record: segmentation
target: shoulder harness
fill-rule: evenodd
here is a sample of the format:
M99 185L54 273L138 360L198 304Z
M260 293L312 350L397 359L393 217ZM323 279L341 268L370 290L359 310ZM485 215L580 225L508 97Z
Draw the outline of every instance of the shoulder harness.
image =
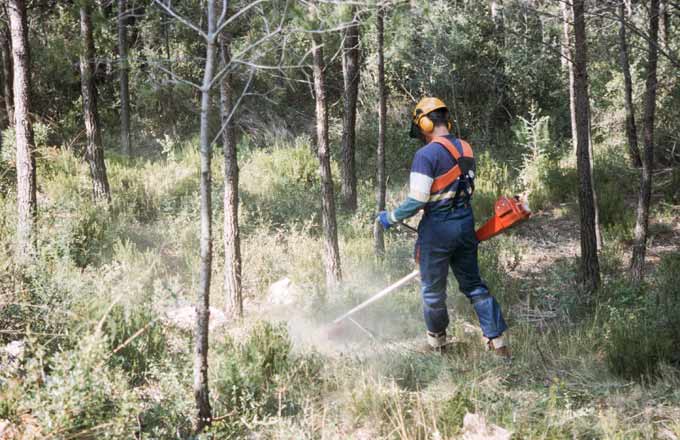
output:
M448 171L440 176L436 177L433 182L431 188L431 194L438 192L447 187L455 181L462 175L467 175L472 169L474 165L474 157L473 152L470 146L466 141L459 139L463 152L462 156L458 149L446 137L436 137L431 141L441 145L454 157L456 164Z

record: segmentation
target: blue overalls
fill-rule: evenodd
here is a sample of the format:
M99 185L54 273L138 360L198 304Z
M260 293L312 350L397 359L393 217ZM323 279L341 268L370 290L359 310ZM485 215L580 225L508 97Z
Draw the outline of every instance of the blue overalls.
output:
M449 318L446 302L446 289L449 266L458 282L459 289L471 302L477 314L484 337L491 339L500 336L507 328L500 306L481 279L477 255L478 242L475 236L473 212L470 203L474 182L474 163L469 146L463 141L449 135L445 137L457 149L461 156L469 152L467 165L460 176L455 181L433 192L438 179L466 159L461 158L457 161L442 143L432 142L421 148L415 155L411 170L409 198L390 215L392 221L400 221L414 214L421 208L425 211L418 228L418 236L415 255L420 268L422 295L425 321L428 331L437 334L444 332L449 324Z

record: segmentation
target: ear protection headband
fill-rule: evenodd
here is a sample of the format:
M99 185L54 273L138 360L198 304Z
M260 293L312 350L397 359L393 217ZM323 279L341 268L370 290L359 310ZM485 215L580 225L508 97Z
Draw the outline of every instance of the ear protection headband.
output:
M415 138L419 138L423 135L428 135L433 132L435 125L434 121L428 116L431 112L440 109L446 109L446 106L444 102L438 98L434 97L424 97L417 104L413 114L410 136ZM451 122L447 121L448 130L450 131L452 127Z
M428 116L419 109L416 111L416 115L413 122L420 130L424 134L429 134L433 132L435 124ZM452 129L452 125L450 121L447 121L447 127L449 131Z

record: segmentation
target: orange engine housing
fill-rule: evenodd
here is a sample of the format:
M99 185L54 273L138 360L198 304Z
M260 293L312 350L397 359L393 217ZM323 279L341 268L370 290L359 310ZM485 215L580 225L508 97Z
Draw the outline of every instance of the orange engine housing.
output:
M521 202L518 196L512 197L501 196L496 202L494 206L494 211L495 215L476 231L476 236L479 241L484 241L489 239L516 224L529 218L531 213L527 205Z

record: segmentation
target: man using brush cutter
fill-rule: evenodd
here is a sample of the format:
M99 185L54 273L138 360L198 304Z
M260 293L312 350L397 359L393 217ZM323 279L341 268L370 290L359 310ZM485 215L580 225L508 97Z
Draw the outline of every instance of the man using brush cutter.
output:
M413 160L410 176L410 190L407 198L394 212L381 211L376 219L386 229L414 215L422 209L424 213L419 225L415 254L416 261L419 265L424 313L429 347L441 351L447 344L446 330L449 324L449 317L446 302L446 286L449 266L458 282L459 288L471 302L479 319L481 329L490 349L500 356L509 357L510 353L503 335L507 328L500 306L481 279L477 255L478 241L475 235L473 214L471 201L474 189L475 161L471 147L468 143L450 134L451 124L447 107L439 98L425 97L419 101L413 113L410 136L421 140L426 144L417 151Z

